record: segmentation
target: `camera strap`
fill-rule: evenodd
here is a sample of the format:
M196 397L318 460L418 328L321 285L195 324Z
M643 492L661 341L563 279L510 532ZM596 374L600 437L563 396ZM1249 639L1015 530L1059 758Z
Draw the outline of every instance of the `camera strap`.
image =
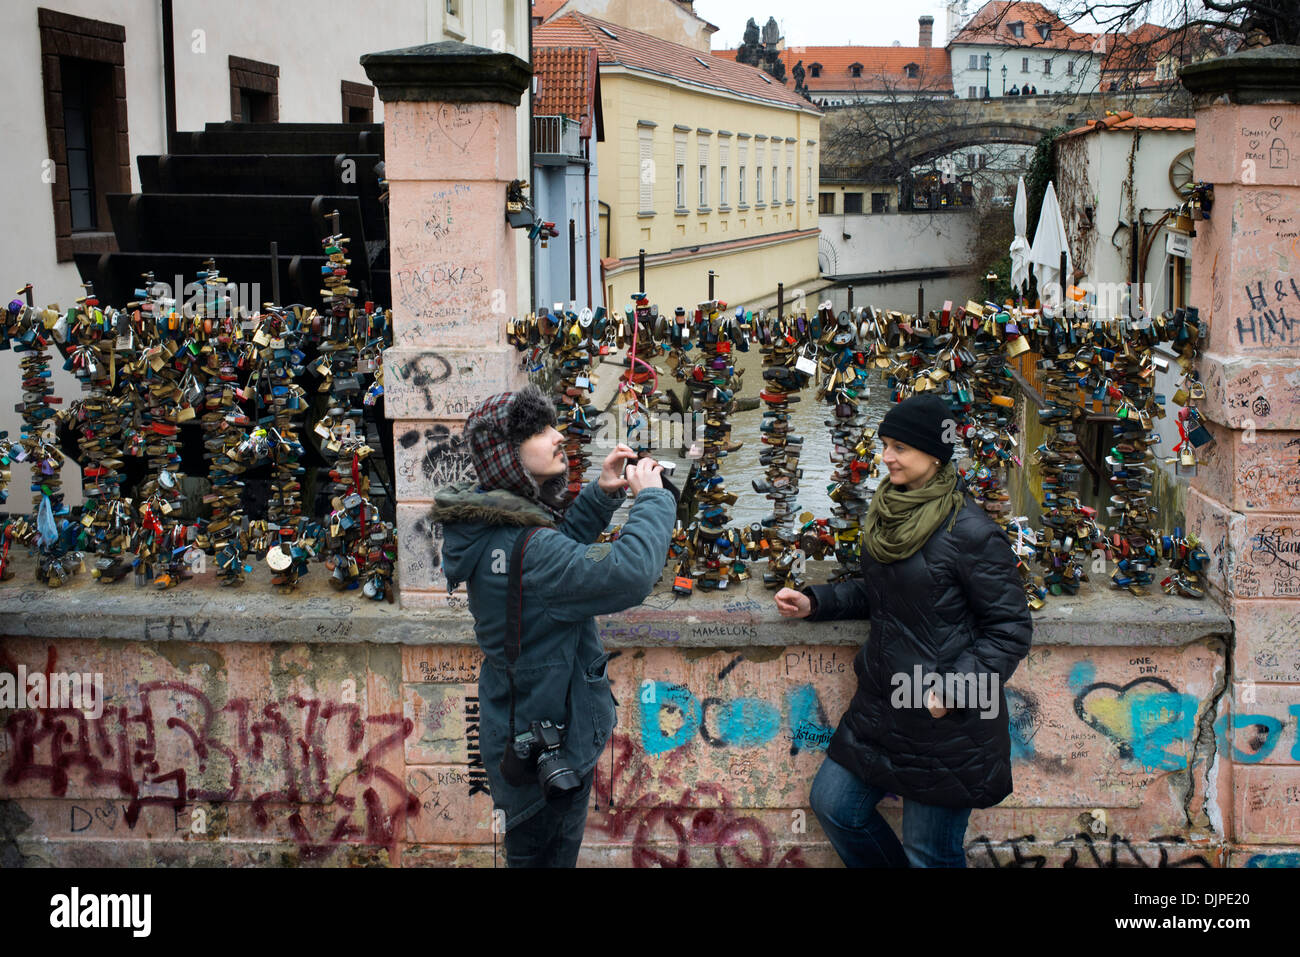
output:
M508 584L506 608L505 650L510 691L509 740L513 742L515 735L515 695L514 668L521 650L522 608L522 563L524 550L529 540L540 528L536 527L523 532L516 537L508 568Z

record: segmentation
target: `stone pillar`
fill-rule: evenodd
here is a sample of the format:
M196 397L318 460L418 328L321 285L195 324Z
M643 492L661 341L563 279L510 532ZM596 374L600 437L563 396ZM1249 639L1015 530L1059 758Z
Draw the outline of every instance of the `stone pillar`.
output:
M1183 82L1196 98L1195 178L1215 184L1211 219L1198 223L1192 258L1193 300L1210 326L1200 373L1208 394L1201 406L1215 440L1187 495L1186 524L1202 538L1210 555L1209 584L1235 623L1231 699L1216 723L1220 758L1228 764L1231 787L1221 787L1219 800L1232 824L1232 864L1298 861L1300 826L1300 435L1300 47L1276 46L1247 51L1183 68Z
M516 110L532 79L529 64L515 56L457 42L443 42L362 56L361 63L385 104L385 158L388 183L394 344L384 355L386 415L394 422L400 598L403 608L447 605L438 531L426 518L434 487L474 475L459 438L466 417L483 398L524 383L517 352L505 342L505 319L512 310L517 271L515 238L505 219L506 185L516 177Z

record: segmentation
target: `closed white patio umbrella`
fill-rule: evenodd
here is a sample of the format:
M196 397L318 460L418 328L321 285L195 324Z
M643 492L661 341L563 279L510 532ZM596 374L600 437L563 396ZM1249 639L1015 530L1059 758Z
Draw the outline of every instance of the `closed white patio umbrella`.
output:
M1061 305L1064 295L1063 284L1068 283L1072 267L1063 220L1053 183L1049 182L1045 194L1039 219L1029 257L1038 286L1039 294L1046 310L1053 310ZM1061 252L1065 252L1066 276L1060 274Z

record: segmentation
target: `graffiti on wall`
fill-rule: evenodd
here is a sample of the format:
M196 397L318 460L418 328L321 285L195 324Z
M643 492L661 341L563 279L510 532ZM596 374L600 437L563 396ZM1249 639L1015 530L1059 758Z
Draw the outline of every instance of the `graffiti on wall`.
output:
M402 497L408 499L427 498L431 489L474 477L474 471L468 446L459 432L453 433L445 424L430 423L421 428L413 427L403 430L397 438L397 473L399 493L407 491Z
M385 845L395 850L407 816L419 813L418 799L386 764L399 755L415 725L400 713L366 715L354 701L332 701L295 693L256 702L247 697L233 697L217 708L203 689L181 681L160 680L139 683L132 705L108 706L97 720L74 709L27 709L11 712L4 728L9 739L8 758L0 781L9 786L35 781L49 797L63 797L80 789L111 790L126 801L121 817L133 829L147 806L164 806L178 811L195 802L248 802L257 827L268 828L274 808L288 807L287 831L306 859L326 855L338 844ZM330 807L331 815L312 829L304 812L311 805ZM53 670L55 651L51 648L48 669Z
M801 848L795 845L780 853L778 836L754 814L743 814L734 805L730 791L715 782L684 783L692 765L682 749L670 753L664 767L654 774L638 754L631 738L617 731L597 767L593 787L594 806L589 815L587 829L609 843L631 843L633 867L691 867L691 847L707 847L718 867L806 867ZM792 835L794 822L803 811L792 812Z
M1179 692L1168 680L1152 675L1142 676L1122 685L1095 680L1095 669L1091 662L1081 661L1073 666L1068 681L1070 689L1075 693L1074 710L1079 720L1108 739L1113 745L1120 758L1137 762L1147 769L1174 771L1187 769L1199 702L1195 696Z
M784 727L789 738L792 755L802 751L825 751L834 732L815 686L808 682L785 691L780 705L760 697L746 696L727 699L711 695L700 699L683 684L647 680L641 686L640 707L641 744L646 754L657 755L683 747L698 738L713 747L758 747L772 741Z
M1084 831L1051 843L1051 848L1069 852L1050 866L1048 854L1031 852L1044 850L1033 834L1022 835L1003 842L995 842L985 836L981 836L966 847L971 864L1003 869L1058 867L1067 868L1154 868L1211 867L1210 862L1181 836L1159 836L1134 841L1117 834L1102 839Z
M1300 762L1300 704L1290 704L1287 710L1289 720L1285 722L1276 716L1262 713L1238 713L1221 715L1216 721L1214 727L1221 752L1230 753L1233 761L1245 764L1258 764L1272 756L1288 735L1291 739L1290 760Z

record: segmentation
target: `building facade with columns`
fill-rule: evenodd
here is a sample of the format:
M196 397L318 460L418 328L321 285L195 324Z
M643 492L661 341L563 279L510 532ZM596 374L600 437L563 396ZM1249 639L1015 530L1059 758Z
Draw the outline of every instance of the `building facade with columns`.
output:
M710 269L718 274L717 294L733 303L771 297L780 281L788 290L817 281L817 195L821 112L810 102L755 68L722 60L617 24L576 13L557 17L534 30L534 46L594 47L598 58L605 139L598 147L605 303L620 310L639 285L638 252L646 250L646 291L663 306L691 303L706 299Z

